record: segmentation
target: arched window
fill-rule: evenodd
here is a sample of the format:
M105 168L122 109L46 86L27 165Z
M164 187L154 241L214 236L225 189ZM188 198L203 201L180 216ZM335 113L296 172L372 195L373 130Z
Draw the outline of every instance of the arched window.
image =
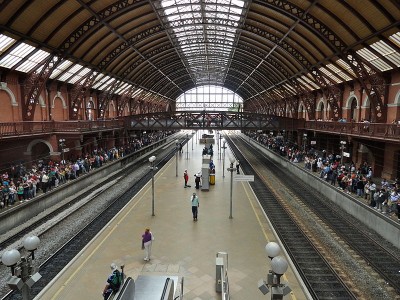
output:
M325 109L324 104L322 101L320 108L320 118L321 120L325 120Z
M229 90L225 88L217 86L201 86L188 91L184 93L177 98L176 105L176 110L179 111L207 110L208 111L242 111L243 107L243 100L240 96Z
M87 117L88 120L93 121L94 119L94 104L92 100L91 100L89 101L88 101L86 109Z
M357 101L354 97L351 101L350 108L350 120L358 121L356 120L358 120L357 115Z

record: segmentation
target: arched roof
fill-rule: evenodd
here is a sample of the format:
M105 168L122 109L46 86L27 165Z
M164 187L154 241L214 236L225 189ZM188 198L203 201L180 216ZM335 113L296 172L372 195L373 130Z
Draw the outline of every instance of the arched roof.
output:
M312 71L318 70L333 84L357 78L357 74L352 70L348 56L356 54L382 72L400 67L400 2L396 0L290 0L255 0L251 1L233 0L62 0L55 1L37 0L5 0L0 2L0 66L30 73L44 59L53 58L49 78L74 83L89 80L92 88L133 96L150 97L157 100L174 101L180 94L197 86L208 84L223 86L240 95L246 101L252 101L258 98L279 97L296 94L301 90L319 89L321 83L313 77ZM11 59L20 55L21 59Z

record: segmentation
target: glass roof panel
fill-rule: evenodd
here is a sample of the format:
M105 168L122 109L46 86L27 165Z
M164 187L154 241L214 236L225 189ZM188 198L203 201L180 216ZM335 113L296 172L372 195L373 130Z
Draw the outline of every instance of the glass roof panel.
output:
M4 52L11 46L16 42L16 40L10 37L0 34L0 54L2 54Z
M328 64L330 65L326 65L326 69L327 68L333 72L333 73L337 74L340 78L344 78L346 81L351 80L351 77L350 77L342 70L335 65L333 64ZM343 81L338 81L341 82Z
M332 80L336 83L340 83L341 81L340 79L335 76L334 75L330 70L323 67L322 66L319 70L323 73L325 74Z
M0 60L0 66L7 68L11 68L13 67L22 60L26 57L33 51L36 49L34 47L24 43L20 43L20 44L16 46L13 50L11 50L9 54L8 54Z
M60 76L59 80L64 81L68 80L70 77L74 76L77 72L83 68L83 66L78 64L76 64L73 66L63 74Z
M400 48L400 31L394 34L389 37L389 40L395 44Z
M51 55L47 52L39 49L38 51L37 51L32 55L27 58L21 65L16 68L17 71L25 72L29 72L30 71L45 60L47 58Z
M389 70L392 68L387 64L379 57L368 49L366 48L364 48L359 50L358 49L357 54L358 54L366 60L372 64L381 71L384 71Z
M104 76L97 81L96 82L93 86L94 89L97 89L111 78L107 75L108 76Z
M378 41L370 46L384 57L389 60L398 67L400 67L400 53L395 50L395 49L391 47L384 41Z
M82 80L87 74L92 72L91 69L87 68L85 68L81 70L80 69L79 73L75 74L76 75L72 77L68 82L72 84L76 83L78 80Z
M230 54L233 50L233 46L239 33L238 27L244 18L244 1L234 0L193 0L189 1L185 0L178 1L166 0L159 0L158 2L163 11L159 13L167 28L172 30L171 36L176 48L180 54L192 74L192 78L196 78L203 81L207 78L217 77L210 74L216 69L211 66L211 55L214 61L220 61L220 64L224 64L229 65ZM181 22L177 23L178 18L185 21L185 26L180 26ZM199 67L199 61L206 65L203 67ZM190 19L192 26L186 26ZM224 73L228 71L228 68L223 68ZM223 80L224 76L216 76Z
M68 60L64 60L61 64L57 66L57 67L52 73L50 76L50 79L54 79L67 69L73 64L73 62Z
M352 74L353 77L356 78L356 76L350 65L345 62L344 60L340 59L336 61L336 65L337 64L347 71L348 73Z

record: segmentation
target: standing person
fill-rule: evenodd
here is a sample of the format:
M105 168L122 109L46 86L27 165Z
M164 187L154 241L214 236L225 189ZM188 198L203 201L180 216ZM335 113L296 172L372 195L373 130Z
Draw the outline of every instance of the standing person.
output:
M196 221L197 221L198 213L199 203L199 199L196 194L197 193L193 193L192 197L191 198L192 208L193 220Z
M197 174L195 174L195 188L198 189L200 188L201 174L199 173Z
M123 265L121 268L122 272L119 271L117 266L114 262L110 265L112 273L108 276L107 280L103 293L104 300L107 300L112 293L117 293L120 288L121 285L123 280Z
M154 240L154 236L151 232L149 228L147 228L146 227L145 232L142 236L142 248L144 248L145 252L145 256L144 260L146 261L150 261L152 243Z
M237 174L240 174L240 163L238 159L236 163L236 168Z
M184 176L183 174L184 180L184 188L188 187L187 183L188 183L189 176L187 171L185 168L184 172Z
M47 172L43 172L41 181L42 185L43 194L44 193L48 192L47 191L48 186L49 178L46 173Z

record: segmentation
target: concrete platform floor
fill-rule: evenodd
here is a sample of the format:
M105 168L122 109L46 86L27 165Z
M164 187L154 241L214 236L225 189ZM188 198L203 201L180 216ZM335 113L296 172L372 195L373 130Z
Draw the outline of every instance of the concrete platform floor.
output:
M216 275L216 253L225 251L228 255L228 271L231 299L269 299L271 294L263 295L259 290L257 284L262 277L265 281L270 265L270 261L264 250L267 241L277 240L248 183L234 181L232 203L232 219L230 219L230 172L226 171L223 178L223 152L214 144L214 162L216 166L216 184L210 186L209 191L194 190L194 174L201 170L203 145L194 138L183 149L183 153L178 156L178 176L176 176L176 159L174 158L155 175L155 216L152 216L152 194L150 181L141 191L68 266L53 281L42 293L35 298L43 300L52 299L74 300L79 299L102 299L102 293L112 262L125 265L125 274L135 279L140 275L166 275L184 277L184 299L197 300L221 299L221 295L215 291ZM307 299L291 268L283 276L293 291L283 299ZM155 235L150 262L143 261L144 252L141 248L141 236L147 226ZM193 192L197 192L200 202L198 221L193 221L190 198ZM184 188L183 174L184 169L188 170L192 187ZM229 147L226 151L225 170L229 165Z

